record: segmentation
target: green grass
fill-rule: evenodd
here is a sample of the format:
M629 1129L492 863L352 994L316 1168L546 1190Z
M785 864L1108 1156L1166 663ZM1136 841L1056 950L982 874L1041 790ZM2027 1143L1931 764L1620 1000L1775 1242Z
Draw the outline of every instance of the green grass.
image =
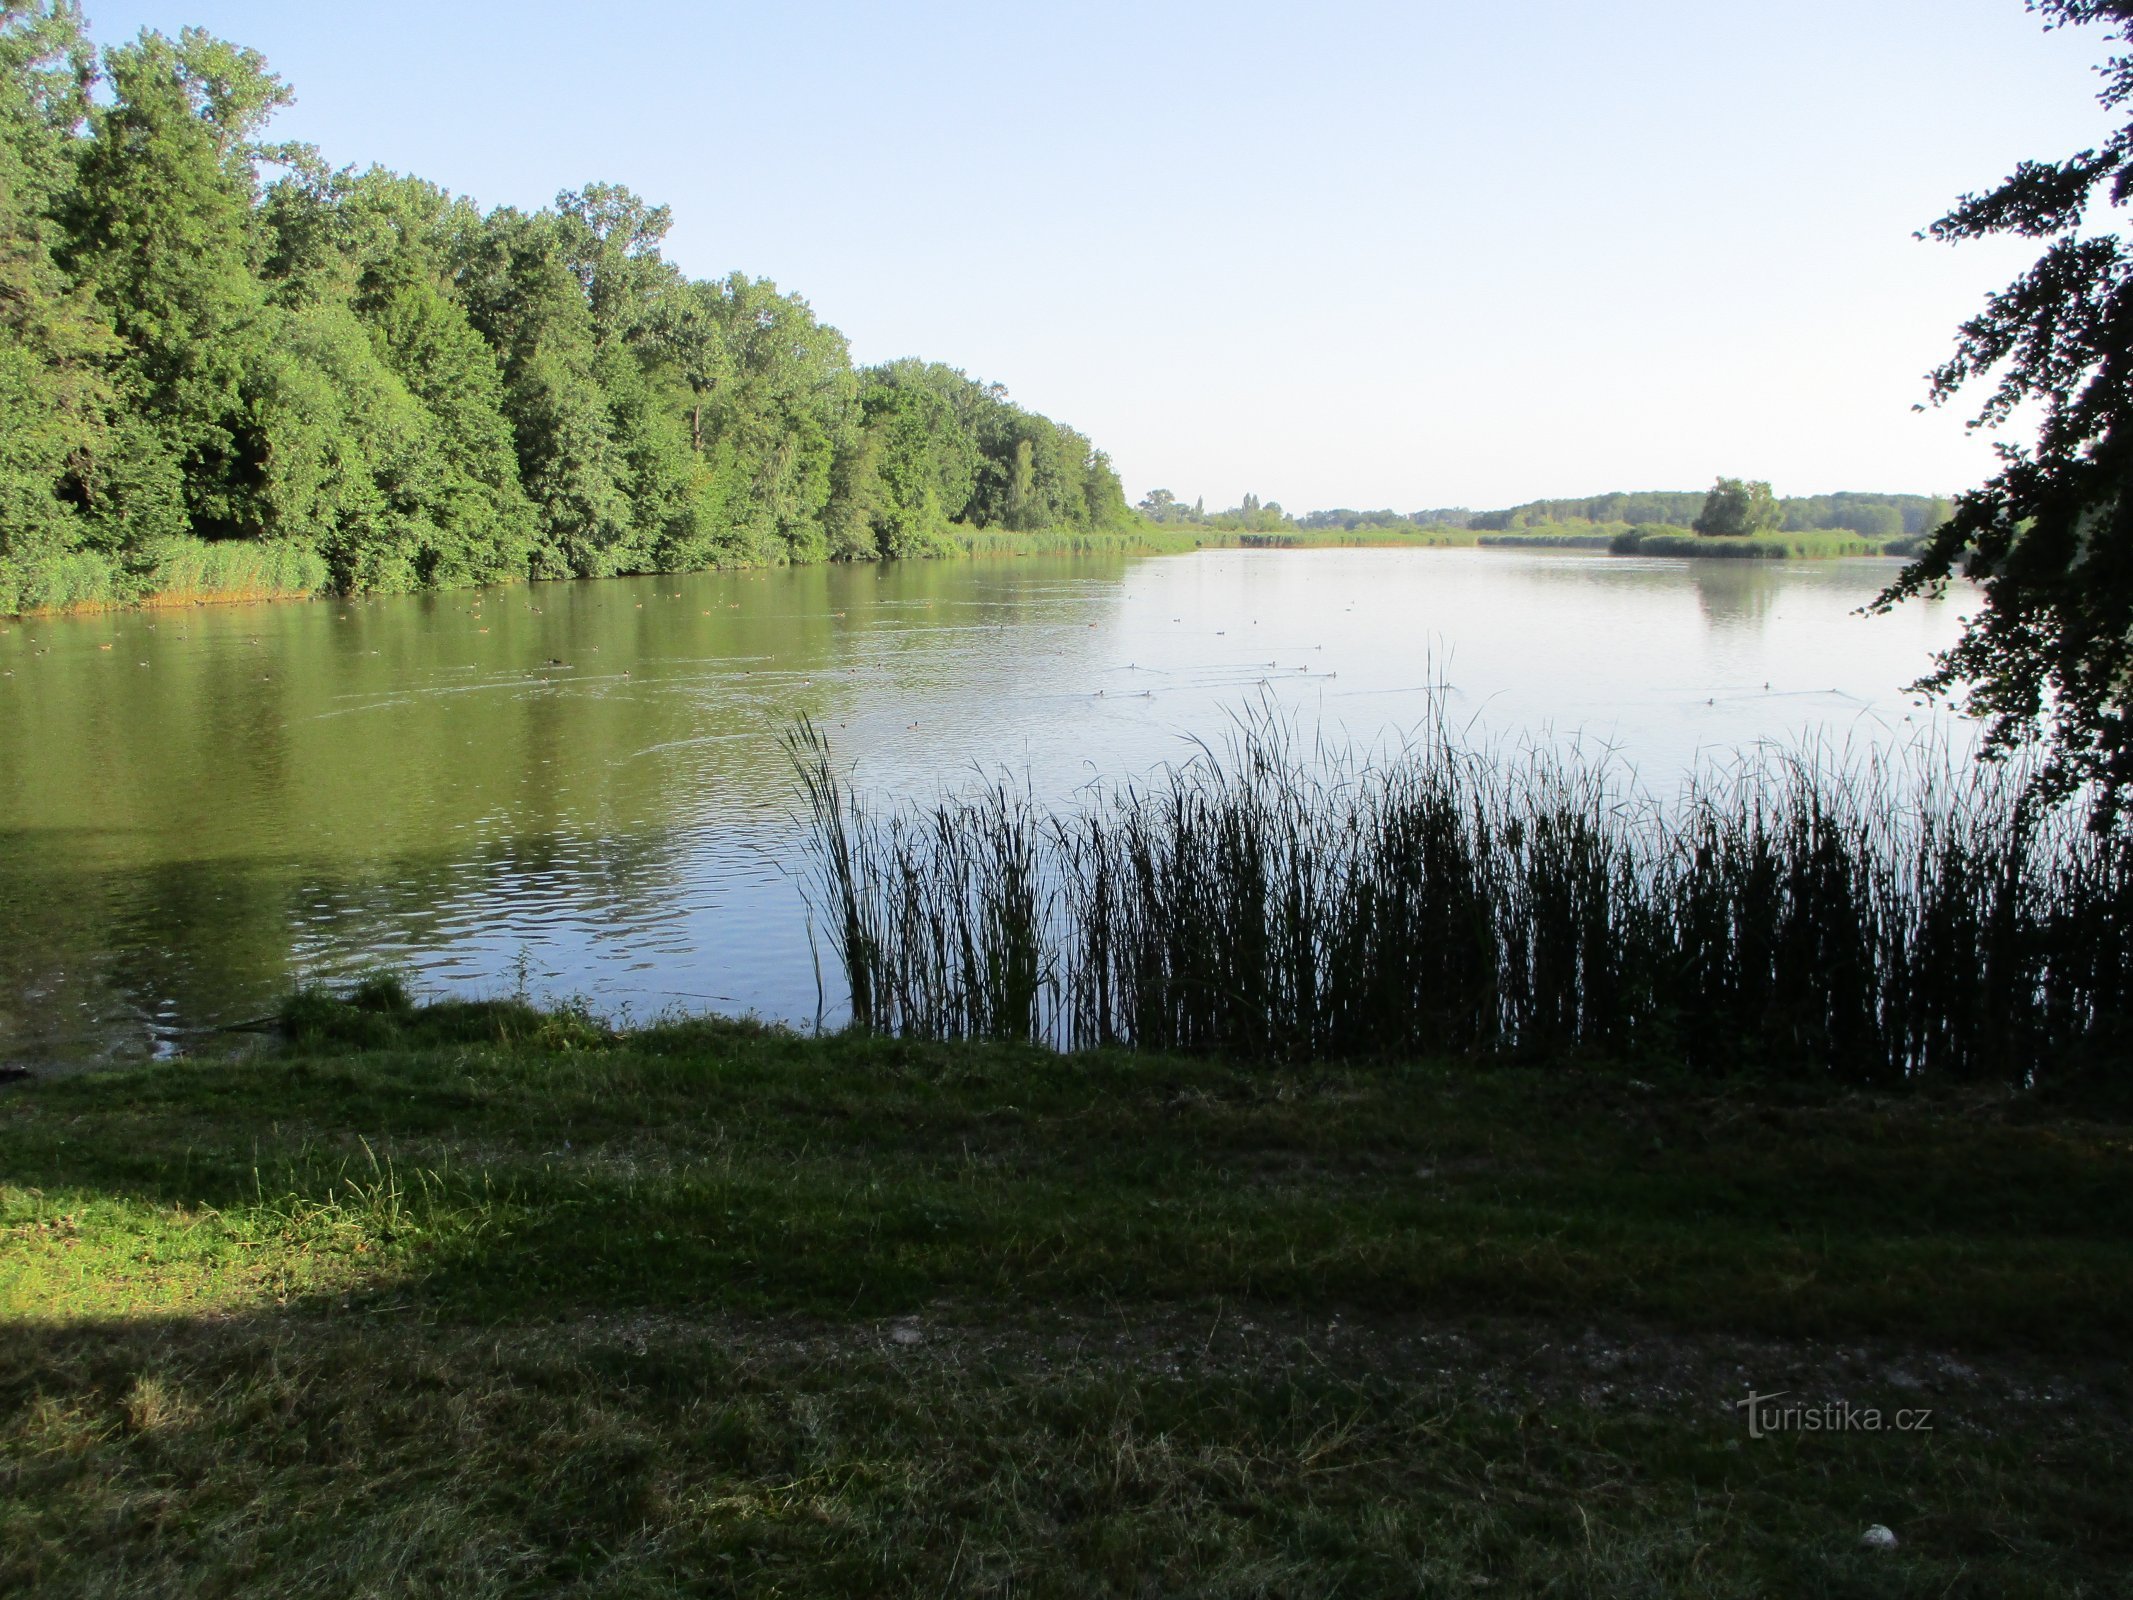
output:
M286 1054L35 1081L0 1098L0 1586L44 1593L1556 1594L2106 1595L2133 1557L2122 1348L2133 1331L2133 1147L2123 1121L2049 1100L1721 1089L1597 1070L1417 1064L1287 1072L1176 1058L792 1036L737 1024L681 1023L628 1035L510 1004L409 1009L385 986L356 1006L306 999ZM1731 1403L1749 1389L1937 1411L1932 1433L1749 1437ZM1898 1529L1896 1553L1858 1549L1872 1522Z
M950 536L959 552L977 556L1119 555L1184 553L1218 541L1208 537L1207 530L1142 523L1123 529L1085 530L1067 529L1016 531L955 526Z

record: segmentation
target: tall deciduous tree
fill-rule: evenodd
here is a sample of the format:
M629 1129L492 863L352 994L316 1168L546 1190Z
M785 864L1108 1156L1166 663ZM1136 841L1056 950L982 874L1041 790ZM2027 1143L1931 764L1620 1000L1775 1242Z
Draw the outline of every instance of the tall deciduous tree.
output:
M1777 529L1784 518L1770 483L1720 477L1707 494L1701 511L1691 526L1697 534L1708 536L1736 536L1757 534Z
M174 460L182 474L185 513L193 528L211 535L244 532L255 522L263 440L247 426L246 371L272 343L253 259L252 207L257 194L251 137L288 93L257 56L189 28L176 43L154 32L103 54L111 100L94 107L66 217L71 238L62 260L108 309L126 348L119 379L153 441L146 448Z
M54 259L66 236L57 214L70 193L79 129L86 115L90 64L78 14L65 0L5 0L0 5L0 611L34 603L65 603L70 569L95 542L114 465L109 366L121 348L102 310Z
M590 183L535 214L478 208L412 176L330 167L314 149L260 142L287 90L256 53L191 29L174 40L152 32L102 53L103 88L73 0L0 0L0 610L136 597L166 572L206 571L194 540L280 542L345 589L366 590L947 550L957 526L1104 526L1127 517L1115 472L1085 439L949 368L914 362L858 374L842 337L796 296L742 275L693 283L660 254L669 212L612 183ZM261 565L227 549L206 566L241 573Z
M1988 720L1987 749L1998 752L2040 742L2048 754L2047 783L2061 795L2090 780L2100 785L2099 821L2122 815L2133 772L2133 359L2133 263L2122 212L2133 191L2133 119L2101 145L2056 161L2024 161L1997 187L1964 197L1927 232L1951 243L2003 234L2046 242L2040 259L1961 326L1955 354L1930 377L1932 402L1940 405L1979 379L1993 385L1972 427L1996 428L2030 405L2041 417L2034 445L1999 444L2000 469L1987 483L1961 496L1916 559L1876 604L1883 610L1909 596L1939 590L1958 572L1982 581L1985 603L1919 689L1955 695ZM2029 0L2048 28L2098 24L2117 45L2129 42L2133 0ZM2133 106L2133 51L2106 59L2100 102L2115 113Z

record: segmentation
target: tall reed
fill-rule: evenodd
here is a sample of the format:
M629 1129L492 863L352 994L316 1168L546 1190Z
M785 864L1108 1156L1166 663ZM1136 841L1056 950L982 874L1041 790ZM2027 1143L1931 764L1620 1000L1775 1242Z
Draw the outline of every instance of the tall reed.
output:
M2040 807L2020 765L1966 763L1929 749L1850 760L1826 749L1761 749L1693 778L1673 804L1655 802L1612 760L1540 746L1504 753L1465 746L1442 727L1375 758L1303 745L1276 717L1260 715L1158 779L1054 810L1005 781L926 805L873 810L857 798L818 731L803 723L789 741L808 803L814 869L807 890L845 972L858 1025L925 1038L1027 1038L1068 1048L1123 1045L1300 1062L1458 1052L1674 1059L1704 1070L1822 1071L1861 1085L1928 1077L2030 1083L2116 1058L2133 1008L2133 843L2088 829L2077 809Z

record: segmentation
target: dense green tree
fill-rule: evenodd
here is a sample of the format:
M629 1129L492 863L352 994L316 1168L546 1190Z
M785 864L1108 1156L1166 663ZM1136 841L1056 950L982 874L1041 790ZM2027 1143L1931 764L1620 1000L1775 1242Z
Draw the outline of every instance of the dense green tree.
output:
M63 599L63 575L93 541L89 491L96 465L109 452L108 418L112 397L105 368L119 347L107 320L54 260L53 247L64 239L53 215L69 191L76 131L86 115L89 66L78 17L67 4L9 0L0 5L0 611L30 600Z
M255 53L197 31L142 36L94 56L71 0L0 0L0 609L138 594L163 570L204 571L196 539L298 552L342 588L364 590L950 550L960 527L1111 527L1129 520L1115 472L1087 440L949 368L910 361L863 375L804 299L743 275L692 282L661 254L670 214L618 184L591 182L538 213L480 210L416 178L329 166L314 149L262 143L265 124L289 93Z
M1051 527L1105 526L1106 518L1089 500L1088 487L1096 456L1089 439L1040 415L1001 404L986 419L979 440L985 461L974 488L970 516L974 521L1024 532Z
M597 576L620 570L615 556L632 548L633 519L624 484L625 463L615 438L590 306L555 219L504 208L490 215L480 233L465 240L455 280L474 324L497 352L503 383L503 411L512 427L522 484L535 509L538 526L529 565L534 577Z
M302 482L303 493L269 498L281 536L303 538L327 557L336 581L353 588L391 589L488 581L525 575L535 532L534 512L522 493L496 358L450 289L451 243L479 229L479 216L426 183L375 170L363 174L327 173L308 163L270 188L262 211L268 288L280 317L269 393L257 409L284 428L269 483L278 490Z
M2122 815L2133 772L2133 477L2133 254L2120 213L2133 193L2133 119L2101 145L2057 161L2024 161L1996 188L1964 197L1928 231L1935 239L1957 242L2003 235L2046 241L2041 258L1961 327L1955 354L1930 377L1936 405L1982 379L1993 385L1973 426L1996 427L2030 406L2040 418L2034 445L2001 444L2000 469L1987 483L1961 496L1916 560L1882 598L1883 608L1965 573L1982 581L1985 603L1920 688L1962 695L1970 710L1987 718L1989 748L2001 752L2040 739L2049 755L2049 782L2062 792L2091 779L2100 785L2099 820ZM2101 24L2114 44L2133 40L2133 0L2030 0L2049 28ZM2133 51L2121 51L2104 62L2101 104L2115 113L2133 108Z
M1851 508L1839 514L1845 519L1838 526L1845 527L1867 538L1890 539L1902 536L1906 532L1904 515L1897 507L1883 505Z
M951 402L932 385L878 382L867 388L862 401L861 424L871 446L878 491L873 522L879 552L891 556L922 554L947 547L950 522L961 517L970 500L983 460L975 439L956 416Z
M817 321L805 299L736 273L717 288L716 314L730 363L727 376L705 401L706 456L719 545L743 560L815 560L832 553L827 521L834 457L849 428L858 384L843 335Z
M1079 525L1093 530L1114 529L1130 525L1131 513L1127 505L1121 480L1112 460L1106 451L1090 447L1081 477L1082 502L1086 520Z
M1758 534L1776 530L1782 522L1782 512L1768 482L1731 479L1721 477L1707 494L1702 507L1692 526L1697 534L1705 536L1736 536Z
M176 42L152 33L103 53L110 101L93 106L68 213L70 242L63 259L107 308L127 350L119 372L126 397L139 406L156 450L178 462L190 526L212 538L255 531L267 439L251 422L247 391L274 350L273 329L254 267L252 213L257 190L252 136L287 93L257 57L190 28Z
M469 230L471 207L450 204L428 184L372 173L362 182L350 210L371 198L388 223L357 282L352 302L385 366L426 410L425 425L437 470L428 503L441 540L417 557L424 582L444 585L492 581L526 574L535 535L534 511L522 490L512 431L503 410L503 382L496 356L449 290L441 239Z
M727 320L720 289L713 284L686 282L661 294L649 315L644 338L656 359L666 366L688 392L691 450L700 455L704 448L704 405L733 374L733 363L726 337Z

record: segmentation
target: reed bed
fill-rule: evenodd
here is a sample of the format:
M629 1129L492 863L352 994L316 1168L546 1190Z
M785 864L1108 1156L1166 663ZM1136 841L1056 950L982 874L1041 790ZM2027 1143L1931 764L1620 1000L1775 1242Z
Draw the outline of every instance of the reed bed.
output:
M1741 536L1701 536L1687 529L1646 525L1627 528L1613 537L1608 546L1613 554L1724 559L1832 559L1850 557L1905 556L1915 554L1921 542L1917 537L1891 539L1857 534L1844 530L1812 530Z
M19 570L0 557L0 616L87 613L135 605L155 607L304 598L327 590L331 575L322 556L291 541L235 539L210 541L185 536L166 539L153 548L148 564L127 566L104 552L80 551L41 563L33 573Z
M161 549L142 604L179 605L299 598L325 592L332 580L324 557L290 540L202 540L172 539Z
M1069 1049L1126 1046L1295 1063L1454 1054L1670 1060L1703 1071L1820 1072L1863 1086L1923 1078L2033 1085L2121 1060L2133 1002L2133 843L2089 828L2077 806L2044 807L2020 765L1972 763L1926 748L1852 758L1824 748L1762 749L1696 775L1671 804L1652 800L1619 762L1573 748L1471 749L1443 729L1369 756L1309 744L1266 714L1148 784L1116 787L1058 809L1005 780L923 805L876 806L859 797L819 731L804 721L789 738L811 825L810 903L845 974L858 1027L927 1039L1027 1039Z

